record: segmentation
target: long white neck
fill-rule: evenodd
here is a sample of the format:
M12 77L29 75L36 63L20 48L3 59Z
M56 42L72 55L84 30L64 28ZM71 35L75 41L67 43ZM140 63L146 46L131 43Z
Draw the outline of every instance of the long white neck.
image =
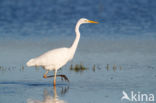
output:
M75 29L76 37L71 47L70 48L72 55L73 56L77 48L80 37L79 26L80 28L81 23L79 21L76 25Z

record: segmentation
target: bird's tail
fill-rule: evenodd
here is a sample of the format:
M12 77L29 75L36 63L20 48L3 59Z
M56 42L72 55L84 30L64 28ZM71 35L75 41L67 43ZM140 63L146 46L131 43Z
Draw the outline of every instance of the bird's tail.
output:
M30 59L26 64L28 67L35 66L36 65L34 59Z

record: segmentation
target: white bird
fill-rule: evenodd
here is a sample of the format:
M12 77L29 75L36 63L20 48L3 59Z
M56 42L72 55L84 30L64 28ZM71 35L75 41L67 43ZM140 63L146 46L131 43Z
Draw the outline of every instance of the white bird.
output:
M130 101L130 98L129 98L127 93L125 91L121 92L123 93L123 95L121 99L121 100L126 99Z
M55 86L56 84L56 76L60 76L62 79L62 77L66 80L68 80L66 76L64 75L55 75L57 74L57 70L63 66L69 61L72 60L73 57L77 48L80 37L80 35L79 28L81 24L88 23L99 23L94 21L93 21L83 18L81 18L77 23L75 29L76 36L75 40L72 45L71 47L67 48L65 47L52 50L49 51L45 53L38 57L30 59L26 64L26 65L30 67L31 66L39 66L44 67L42 68L46 70L46 72L43 77L46 78L51 76L47 76L48 71L49 71L53 70L54 72L54 76L51 77L54 77L53 85Z

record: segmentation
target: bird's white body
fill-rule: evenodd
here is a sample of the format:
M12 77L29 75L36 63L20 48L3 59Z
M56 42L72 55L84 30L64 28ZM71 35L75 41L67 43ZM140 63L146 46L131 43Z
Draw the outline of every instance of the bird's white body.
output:
M45 53L38 57L30 59L27 63L27 66L42 66L46 71L47 69L47 71L45 75L46 78L46 74L48 73L48 71L53 70L55 71L54 82L56 78L56 73L58 69L65 65L68 61L72 60L73 57L77 48L80 37L80 35L79 28L81 24L88 23L96 23L98 22L88 20L84 18L81 18L77 23L75 29L76 36L75 40L70 48L60 48L52 50L49 51ZM55 82L54 83L55 85Z
M72 59L73 55L72 57L71 54L70 48L61 48L57 49L51 50L45 53L38 57L34 58L31 59L28 63L29 66L40 66L44 67L44 69L48 70L52 70L56 69L56 70L60 68L65 65L68 61Z

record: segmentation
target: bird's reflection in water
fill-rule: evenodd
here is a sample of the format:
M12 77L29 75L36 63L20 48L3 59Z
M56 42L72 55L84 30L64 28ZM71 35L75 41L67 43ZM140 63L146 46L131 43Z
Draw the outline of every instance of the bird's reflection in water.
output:
M43 95L44 93L43 99L44 97L43 101L30 99L27 100L27 103L68 103L63 100L60 100L57 94L56 87L55 85L53 88L53 96L51 96L47 90L48 89L44 89ZM61 90L60 94L61 92L61 96L65 95L65 93L69 90L69 86L67 87L62 87Z

